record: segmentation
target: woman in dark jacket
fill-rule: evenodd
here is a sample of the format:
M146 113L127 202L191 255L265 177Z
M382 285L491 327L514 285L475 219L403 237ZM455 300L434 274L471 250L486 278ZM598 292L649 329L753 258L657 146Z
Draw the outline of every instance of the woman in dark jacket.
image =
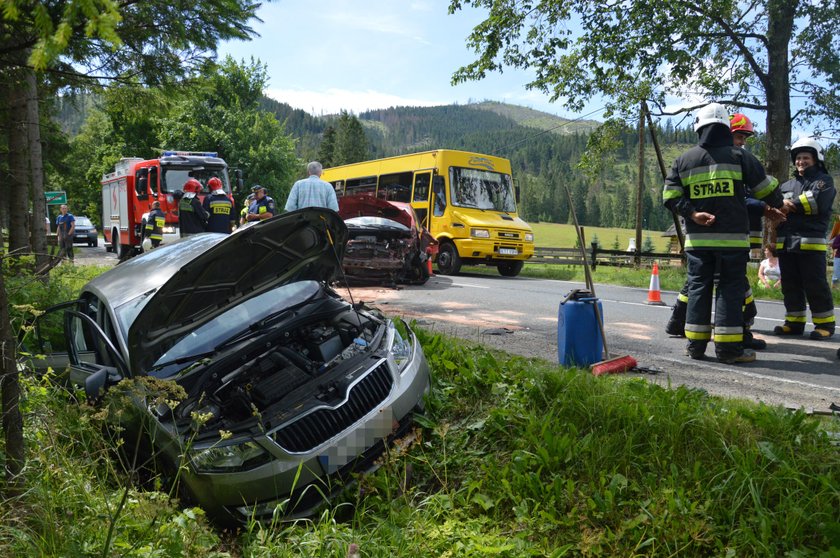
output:
M781 275L781 283L786 312L784 325L774 327L776 335L802 335L806 320L806 301L810 308L814 329L810 334L811 339L822 340L832 337L835 329L833 301L826 275L826 237L831 219L832 205L836 192L833 182L826 169L822 146L810 137L795 142L789 151L796 170L794 178L783 184L780 189L785 199L785 205L789 211L785 222L780 225L777 232L777 245Z

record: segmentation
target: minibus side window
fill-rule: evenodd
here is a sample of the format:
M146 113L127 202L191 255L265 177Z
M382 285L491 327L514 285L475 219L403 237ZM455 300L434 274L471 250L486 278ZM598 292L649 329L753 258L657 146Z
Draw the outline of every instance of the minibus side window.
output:
M429 228L428 219L428 203L430 190L431 172L425 172L423 173L417 173L414 178L414 186L412 200L415 204L414 208L420 222L424 227Z
M377 182L377 177L373 176L367 177L353 179L348 179L345 184L345 195L368 195L373 196L376 194Z
M446 206L445 179L441 176L435 176L433 181L434 203L434 207L433 216L438 217L443 216Z
M379 180L378 197L386 200L406 203L411 200L411 188L412 172L403 172L386 175L380 175Z

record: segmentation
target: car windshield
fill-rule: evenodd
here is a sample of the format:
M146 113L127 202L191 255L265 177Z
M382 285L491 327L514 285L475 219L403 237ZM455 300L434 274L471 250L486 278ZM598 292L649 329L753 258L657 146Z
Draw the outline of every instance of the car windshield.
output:
M75 218L76 222L76 226L92 226L92 222L88 218L83 216L80 216Z
M516 212L515 198L510 175L485 170L450 167L450 180L453 205L457 206L508 212Z
M380 217L368 216L362 216L344 220L348 227L370 228L389 229L394 229L402 231L408 231L409 228L398 222L393 220Z
M168 377L177 372L181 366L168 366L168 363L182 362L192 355L202 355L212 351L215 347L240 334L250 326L269 316L286 308L301 304L319 292L321 286L315 281L300 281L281 286L234 306L216 318L189 333L162 355L152 366L157 369L152 374L159 377Z

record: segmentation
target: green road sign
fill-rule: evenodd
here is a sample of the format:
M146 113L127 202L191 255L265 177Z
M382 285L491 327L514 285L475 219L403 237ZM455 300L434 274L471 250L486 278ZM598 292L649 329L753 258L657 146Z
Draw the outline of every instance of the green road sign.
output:
M59 205L67 203L67 197L65 191L49 191L45 192L46 204L49 205Z

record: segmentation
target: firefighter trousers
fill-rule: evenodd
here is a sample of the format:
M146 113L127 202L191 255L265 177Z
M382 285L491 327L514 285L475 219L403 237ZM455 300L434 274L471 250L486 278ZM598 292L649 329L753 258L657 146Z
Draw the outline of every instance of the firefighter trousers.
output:
M785 308L785 324L795 331L803 332L806 321L806 302L811 311L812 319L815 327L833 333L835 329L835 320L832 293L826 277L827 268L825 251L799 251L797 252L779 252L779 264L781 272L781 285Z
M688 263L688 301L685 330L691 352L702 352L709 341L714 340L716 353L719 358L724 357L740 356L743 352L743 332L744 316L743 307L746 291L746 268L749 257L748 249L742 250L692 250L686 252ZM715 320L713 337L711 320L713 293L715 305ZM715 270L719 270L719 279L718 288L714 289Z
M665 331L670 335L677 335L671 331L678 332L681 336L684 329L688 299L688 277L685 282L672 309L672 313L668 323L668 330ZM745 290L745 296L743 304L743 322L746 336L747 329L754 325L754 320L757 315L757 307L753 295L748 277L744 276ZM718 281L718 273L716 270L715 281L716 285Z

